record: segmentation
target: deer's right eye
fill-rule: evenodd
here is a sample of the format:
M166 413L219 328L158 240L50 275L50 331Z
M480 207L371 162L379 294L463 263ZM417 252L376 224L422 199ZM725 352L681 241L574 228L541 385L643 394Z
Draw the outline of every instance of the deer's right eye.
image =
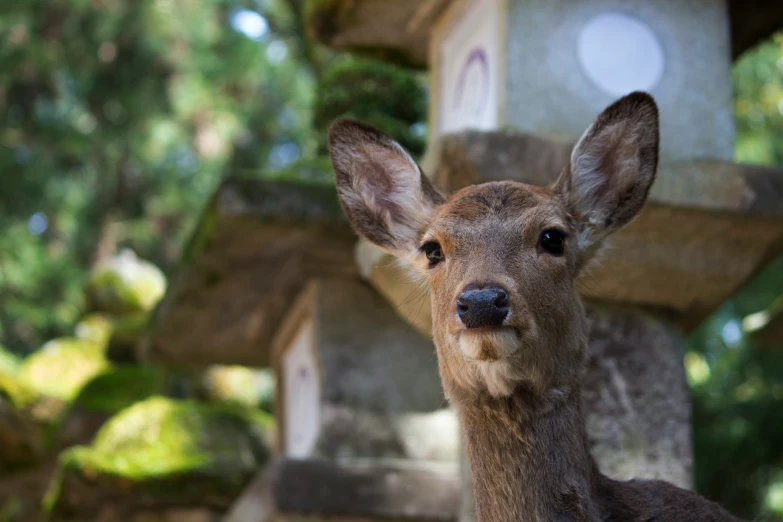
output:
M422 245L420 249L425 255L429 263L429 268L433 267L445 259L440 245L437 242L431 241Z

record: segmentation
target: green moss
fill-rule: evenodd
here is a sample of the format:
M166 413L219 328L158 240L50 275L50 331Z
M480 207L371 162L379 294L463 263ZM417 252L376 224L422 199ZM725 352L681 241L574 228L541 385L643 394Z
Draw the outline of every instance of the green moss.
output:
M268 438L273 426L272 417L254 409L153 397L121 412L103 426L90 447L74 447L61 454L58 472L47 498L48 508L56 510L60 501L67 496L68 475L77 476L103 488L112 487L138 491L157 497L178 498L184 489L198 489L202 496L206 490L210 495L228 491L236 495L252 475L270 457Z
M100 345L106 345L112 333L113 323L112 318L104 314L97 313L93 313L82 318L75 328L75 334L77 338L93 342Z
M160 386L162 371L156 367L129 365L119 365L106 370L96 376L83 387L73 402L75 406L91 411L110 414L116 413L136 403L144 400L156 394Z
M4 399L19 409L26 409L35 403L38 397L37 393L33 389L21 382L17 376L1 371L0 372L0 400Z
M166 281L161 271L151 263L138 259L132 251L124 250L120 254L97 265L91 274L88 286L88 293L93 309L115 315L124 315L151 311L165 292Z
M50 341L39 350L27 358L22 365L18 374L20 382L38 393L69 402L78 394L84 384L108 367L104 354L104 347L92 341L75 338L62 338Z
M0 345L0 372L4 372L10 374L15 374L18 370L21 363L21 358L12 353Z
M423 86L414 74L407 70L379 61L364 59L341 60L328 69L319 81L318 97L316 102L314 124L320 135L319 150L326 152L326 130L333 120L340 117L350 117L380 128L399 142L415 155L421 154L426 146L424 137L414 131L414 125L426 121L426 100Z

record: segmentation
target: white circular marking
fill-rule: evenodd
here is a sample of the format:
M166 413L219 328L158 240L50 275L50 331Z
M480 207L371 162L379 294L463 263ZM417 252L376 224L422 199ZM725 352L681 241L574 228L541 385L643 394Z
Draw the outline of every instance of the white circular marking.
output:
M662 76L664 67L664 54L659 41L654 33L645 23L634 17L621 13L604 13L589 20L582 29L578 39L578 57L585 74L602 90L608 94L618 96L637 90L651 91L659 82Z

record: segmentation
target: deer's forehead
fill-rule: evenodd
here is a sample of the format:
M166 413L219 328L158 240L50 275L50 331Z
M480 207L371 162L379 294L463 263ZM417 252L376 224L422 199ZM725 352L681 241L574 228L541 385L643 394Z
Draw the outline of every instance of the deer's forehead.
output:
M493 182L466 188L454 194L441 208L433 224L433 232L445 240L464 243L476 240L501 239L497 236L521 234L528 230L537 233L540 226L548 226L569 228L568 217L560 204L547 189L514 182Z

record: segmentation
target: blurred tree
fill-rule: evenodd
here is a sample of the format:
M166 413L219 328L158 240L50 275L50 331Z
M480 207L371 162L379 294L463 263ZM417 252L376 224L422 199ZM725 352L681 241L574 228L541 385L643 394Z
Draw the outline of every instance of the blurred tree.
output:
M34 0L0 4L0 187L0 340L17 352L28 352L73 324L81 310L81 291L88 266L125 245L168 270L178 258L179 248L225 167L254 169L283 166L314 149L309 127L316 53L302 37L299 0L229 0L201 1L139 0L132 2L113 0Z
M720 502L732 511L749 519L768 517L783 518L783 425L779 418L783 403L783 347L757 347L742 328L742 318L767 308L783 293L783 257L773 262L748 285L721 308L692 335L685 363L694 397L693 412L696 487L699 491ZM736 160L742 162L783 166L783 35L778 35L748 52L738 60L733 70L737 135Z

